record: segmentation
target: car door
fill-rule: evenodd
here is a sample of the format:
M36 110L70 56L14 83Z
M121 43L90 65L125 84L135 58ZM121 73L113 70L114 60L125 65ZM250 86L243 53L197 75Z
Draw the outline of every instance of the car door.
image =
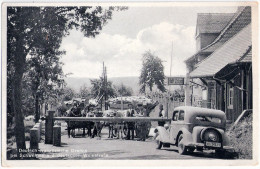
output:
M179 111L177 110L176 109L173 113L171 123L170 138L172 144L175 144L176 138L176 128L178 128L177 123L178 125Z
M180 110L173 113L173 114L171 129L171 134L170 138L173 144L175 144L177 137L178 134L181 128L183 127L184 123L184 112L185 114L184 110Z
M184 114L185 114L184 110L180 110L179 112L178 121L178 126L177 124L178 128L177 126L177 131L176 138L177 136L177 135L183 126L184 128L186 124L184 122Z

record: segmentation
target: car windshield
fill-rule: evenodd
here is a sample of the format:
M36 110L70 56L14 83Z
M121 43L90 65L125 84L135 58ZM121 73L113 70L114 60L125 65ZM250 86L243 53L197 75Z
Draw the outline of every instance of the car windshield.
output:
M195 119L199 121L208 122L221 123L221 119L217 117L205 116L196 116L196 118Z

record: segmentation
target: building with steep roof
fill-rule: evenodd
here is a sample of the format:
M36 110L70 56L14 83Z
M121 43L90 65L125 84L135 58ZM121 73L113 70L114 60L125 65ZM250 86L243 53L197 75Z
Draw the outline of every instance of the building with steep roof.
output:
M214 77L215 74L219 71L225 66L230 63L232 63L241 59L241 58L252 45L251 32L251 24L249 24L249 25L235 35L231 38L225 43L217 49L208 57L198 64L196 69L195 69L190 73L190 77L197 78Z
M218 26L214 27L212 31L204 30L213 26L204 26L200 24L214 23L218 23L214 17L212 22L201 19L204 15L198 13L197 32L196 39L201 32L212 32L220 31L214 40L207 44L203 44L202 48L198 49L196 53L185 61L187 66L188 71L187 78L190 82L189 87L186 88L186 98L191 98L186 100L186 104L200 107L204 107L223 110L227 113L228 120L234 121L244 109L248 109L252 108L252 53L251 12L251 7L239 7L236 13L231 18L231 14L227 14L227 17L220 22ZM219 16L223 16L226 14L219 14Z
M209 43L203 43L203 45L201 45L197 45L197 49L197 52L189 58L185 60L186 64L191 66L195 64L195 65L207 57L226 42L228 40L232 37L238 32L251 22L251 7L239 7L237 13L233 14L219 14L219 16L223 16L222 18L227 17L221 22L219 22L221 26L218 26L218 29L214 28L213 31L208 31L206 32L211 32L213 34L217 34L213 40L203 40L203 35L198 34L200 29L200 27L202 27L205 33L205 28L209 28L213 27L214 24L211 26L207 26L197 25L196 28L196 38L197 44L198 44L199 41L207 42ZM198 19L203 15L199 14L198 15ZM214 17L215 22L214 23L218 23ZM208 22L204 22L205 24L209 24ZM218 34L215 30L219 30ZM208 17L209 19L213 17ZM207 35L210 36L214 36L212 35ZM205 16L209 16L208 14ZM200 46L200 48L198 48L198 46ZM222 26L225 25L224 27ZM211 38L206 38L209 39ZM197 22L198 25L198 21Z
M196 44L197 50L199 50L205 47L209 44L213 42L223 29L228 23L231 19L233 17L234 13L199 13L197 17L197 21L196 32L195 38L197 43Z

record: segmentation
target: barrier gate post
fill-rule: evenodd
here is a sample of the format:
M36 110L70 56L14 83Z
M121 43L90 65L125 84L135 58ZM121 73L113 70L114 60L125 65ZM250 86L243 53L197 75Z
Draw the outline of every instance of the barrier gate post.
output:
M48 115L46 116L45 127L45 144L53 144L53 130L54 122L53 118L55 111L48 111Z

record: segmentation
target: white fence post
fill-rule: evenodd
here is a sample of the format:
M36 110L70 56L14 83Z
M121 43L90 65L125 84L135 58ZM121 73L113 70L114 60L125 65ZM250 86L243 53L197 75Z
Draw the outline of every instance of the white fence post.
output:
M30 129L30 149L38 149L39 148L38 143L38 129L37 128L34 128Z
M53 146L61 146L61 126L60 126L56 124L56 125L53 126Z

